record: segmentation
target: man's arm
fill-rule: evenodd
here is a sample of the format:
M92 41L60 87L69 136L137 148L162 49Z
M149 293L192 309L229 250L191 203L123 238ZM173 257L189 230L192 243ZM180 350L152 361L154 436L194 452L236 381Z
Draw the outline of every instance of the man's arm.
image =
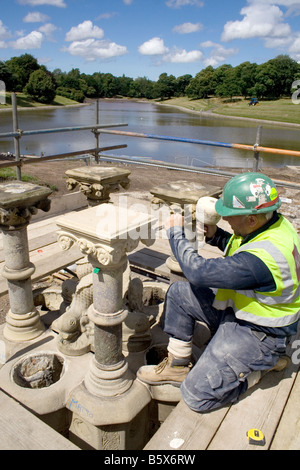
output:
M198 254L185 237L182 223L184 219L177 215L165 224L169 238L171 248L174 255L179 263L184 275L189 282L196 286L215 288L222 288L238 290L241 289L274 290L275 285L272 274L263 262L257 256L244 252L225 258L205 259ZM216 230L215 236L218 234Z

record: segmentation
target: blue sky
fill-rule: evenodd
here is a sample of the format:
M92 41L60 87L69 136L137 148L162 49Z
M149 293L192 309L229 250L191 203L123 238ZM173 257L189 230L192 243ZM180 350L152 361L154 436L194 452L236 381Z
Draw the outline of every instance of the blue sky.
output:
M179 76L189 73L193 76L208 65L215 67L227 63L235 66L245 61L262 63L281 54L287 54L300 62L300 0L130 0L0 0L0 61L26 53L31 54L50 70L57 68L67 72L73 68L78 68L82 72L89 74L96 72L111 73L116 76L124 75L135 78L144 76L156 81L162 72Z

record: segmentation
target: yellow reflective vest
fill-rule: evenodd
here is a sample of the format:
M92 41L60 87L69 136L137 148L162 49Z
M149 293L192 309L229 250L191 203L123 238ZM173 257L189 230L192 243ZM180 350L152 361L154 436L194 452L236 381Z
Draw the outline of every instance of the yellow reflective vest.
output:
M273 276L277 288L271 292L261 292L257 290L240 290L218 289L214 303L215 308L224 310L228 307L232 307L237 318L257 325L269 327L282 327L287 326L299 320L300 316L300 244L298 234L292 225L280 214L279 220L267 229L248 242L241 245L242 237L233 235L227 245L224 255L231 256L240 252L248 252L257 256L266 264Z

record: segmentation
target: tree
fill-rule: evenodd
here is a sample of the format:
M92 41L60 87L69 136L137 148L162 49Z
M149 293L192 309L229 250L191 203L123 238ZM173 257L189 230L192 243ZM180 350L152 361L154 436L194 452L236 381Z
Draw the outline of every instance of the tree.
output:
M233 96L239 96L241 92L241 89L238 82L237 77L236 69L234 68L228 68L225 73L222 81L216 88L216 95L224 98L228 97L232 100Z
M23 91L24 88L28 82L30 76L33 71L39 70L40 67L36 58L29 54L24 54L18 57L14 57L7 61L6 60L6 64L13 78L12 89L11 91L19 92Z
M13 75L6 64L6 63L0 61L0 80L2 80L5 84L6 90L9 91L13 90Z
M157 94L160 98L162 100L166 99L170 99L175 94L176 86L176 80L175 76L171 75L169 75L166 73L162 73L159 77L158 81L156 83L155 87Z
M212 66L208 66L208 67L196 74L195 78L190 81L189 85L185 89L187 96L193 99L206 99L210 95L214 94L215 90L216 83L215 78L215 71Z
M51 103L54 99L56 95L56 89L55 85L54 80L49 72L45 72L44 70L37 70L31 73L28 83L24 89L25 93L32 97L36 100L42 103L47 103L47 104Z
M257 68L257 73L255 78L255 82L254 89L258 90L257 97L260 98L268 98L270 99L279 98L280 92L276 84L277 71L276 70L275 64L270 62L260 64Z
M190 83L193 77L189 74L184 74L186 75L181 76L176 79L176 87L175 96L183 96L185 95L185 91L187 87Z
M139 77L132 82L131 82L128 96L134 98L139 98L154 99L159 97L159 96L156 89L155 88L155 82L152 81L145 77Z
M295 77L300 70L300 65L294 60L287 55L280 55L275 58L276 59L272 59L267 63L275 67L276 71L276 76L274 80L275 84L275 96L279 97L282 96L290 96L291 88L293 82Z
M242 94L245 98L245 99L251 95L250 90L255 84L255 79L257 71L257 64L255 63L250 63L249 61L243 63L236 67L236 78L238 82L240 90L241 96Z

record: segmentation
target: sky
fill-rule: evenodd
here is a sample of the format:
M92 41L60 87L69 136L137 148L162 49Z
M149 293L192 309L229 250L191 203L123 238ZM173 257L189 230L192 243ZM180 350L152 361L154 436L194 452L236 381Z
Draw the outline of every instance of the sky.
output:
M50 71L58 68L65 72L77 67L82 73L91 74L95 72L111 73L115 76L144 77L156 81L162 72L177 77L187 74L194 76L210 64L215 68L225 63L234 66L246 61L263 63L281 54L286 54L300 62L300 0L113 0L0 0L0 60L5 61L13 57L27 53L31 54Z

